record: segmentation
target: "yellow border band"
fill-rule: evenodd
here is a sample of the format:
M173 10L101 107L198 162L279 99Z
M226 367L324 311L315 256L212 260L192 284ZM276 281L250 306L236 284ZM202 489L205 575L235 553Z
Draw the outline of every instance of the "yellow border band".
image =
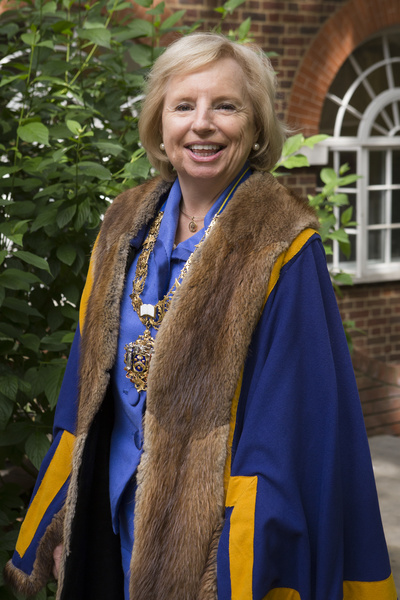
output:
M297 591L290 588L275 588L266 595L263 600L302 600L299 594Z
M22 525L20 531L16 546L16 550L21 558L22 558L31 543L39 525L51 503L61 488L67 480L71 470L73 445L76 437L68 431L64 431L62 435L58 446L51 461L35 496L32 501Z
M95 243L93 247L91 261L90 259L89 267L84 288L81 298L79 312L79 316L80 332L82 333L85 320L86 313L88 301L93 287L94 275L94 253L97 243L98 239L97 237Z
M390 575L386 580L371 582L344 581L343 588L343 600L397 600L397 594L394 582L393 575Z
M231 587L231 600L250 600L253 596L252 592L253 576L255 509L257 489L257 476L239 476L230 478L226 502L226 506L233 507L230 522L229 552Z
M276 261L272 270L268 286L265 302L266 303L270 294L273 290L279 278L282 267L288 263L302 248L305 244L317 231L311 228L307 228L297 236L288 249L280 255Z

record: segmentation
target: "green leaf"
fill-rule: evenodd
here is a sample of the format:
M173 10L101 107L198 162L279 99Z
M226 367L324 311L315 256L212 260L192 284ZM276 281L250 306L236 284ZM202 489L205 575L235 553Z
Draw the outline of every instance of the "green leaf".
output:
M74 340L75 332L71 332L66 334L65 334L62 339L62 342L65 343L72 344L73 340Z
M17 396L18 388L18 378L14 375L9 374L7 375L0 375L0 390L3 395L13 401L15 401Z
M23 80L27 79L28 75L26 74L20 74L22 75L17 75L10 77L2 77L2 79L0 83L0 88L11 83L12 82L18 80Z
M58 247L57 250L56 254L58 259L69 266L71 266L75 260L76 256L76 251L74 247L74 246L65 244Z
M88 40L93 43L97 45L102 47L111 48L111 32L103 27L102 28L98 27L99 28L87 29L77 28L76 30L78 35L81 39Z
M303 155L298 154L298 155L291 156L283 161L280 165L282 167L289 169L295 168L308 167L309 163L308 158Z
M163 1L161 2L153 8L146 11L146 14L153 16L163 15L165 8L165 2Z
M56 220L57 224L60 228L61 229L71 221L75 214L77 209L76 205L73 205L62 210L57 214L57 218Z
M50 273L49 263L44 259L30 252L22 250L17 250L14 255L25 262L36 267L44 270Z
M88 161L83 161L78 164L78 169L83 172L87 175L95 177L102 180L110 180L112 177L111 172L105 167L94 162Z
M320 173L321 180L326 184L331 184L337 182L338 178L338 177L334 169L330 168L323 168Z
M37 32L32 32L26 33L21 35L21 40L26 44L30 46L32 46L36 44L40 41L40 36L39 32L35 31Z
M6 427L9 421L13 411L14 405L13 401L2 394L0 397L0 430L3 431Z
M347 194L341 193L337 193L339 194L334 194L330 195L328 199L331 204L339 207L348 205L349 203Z
M353 183L363 177L353 174L347 176L339 178L338 183L339 186L341 187L345 187Z
M52 1L43 2L41 6L41 10L43 15L48 14L55 14L57 9L57 5L56 2L51 0Z
M250 30L251 24L251 18L249 17L239 26L238 31L240 41L241 40L246 38Z
M74 135L79 135L80 132L82 132L82 127L80 123L74 120L66 120L66 124L68 128L73 134Z
M285 157L290 155L300 150L300 149L304 144L304 138L303 134L296 134L296 135L289 137L285 142L283 146L282 152L282 156Z
M30 143L37 143L49 146L49 131L47 127L41 123L37 122L32 122L25 125L18 127L17 132L19 137L24 141Z
M15 423L11 422L2 433L0 437L0 447L11 446L18 444L24 440L28 436L31 431L31 426L26 423Z
M329 138L331 136L323 134L318 134L305 139L304 140L303 145L308 147L313 148L315 144L319 143Z
M181 10L176 12L171 15L164 21L160 27L160 32L164 32L169 29L175 26L178 21L181 20L184 15L186 11L185 10Z
M133 61L139 65L143 67L147 67L151 65L153 61L153 53L151 48L145 45L141 44L135 44L129 49L129 53Z
M57 214L57 209L53 207L49 207L42 211L34 221L31 227L31 232L34 232L48 225L54 224Z
M106 141L101 141L97 142L94 142L94 145L104 154L110 154L113 156L118 156L122 151L123 153L124 149L122 145L118 143L114 142Z
M50 366L45 369L45 384L44 388L46 396L51 407L54 408L57 402L64 374L65 368L63 367Z
M223 4L223 8L231 15L234 11L236 9L246 1L247 0L229 0Z
M50 40L47 40L40 42L36 45L39 47L46 47L51 49L54 50L54 45L52 41Z
M350 206L342 213L341 218L341 222L343 226L346 226L351 221L353 212L353 208L354 207Z
M348 234L342 229L338 229L331 232L330 232L328 237L333 240L344 243L348 243Z
M26 333L21 336L20 339L21 344L26 348L36 353L39 351L40 344L40 340L39 337L32 333Z
M132 9L132 5L131 2L121 2L123 3L119 4L115 7L113 7L113 12L117 12L118 11L128 9L126 8Z
M129 33L129 39L133 39L139 37L150 37L153 35L154 27L151 22L147 21L143 19L135 19L130 23L128 24L127 33Z
M43 318L43 316L36 308L32 306L25 300L18 298L13 298L9 297L4 299L3 306L6 308L10 308L17 312L21 312L27 315L32 316Z
M10 552L15 546L16 540L17 542L18 531L14 530L10 530L12 531L2 532L2 536L0 538L0 549L1 551L5 551L5 550Z
M153 0L135 0L135 3L143 7L147 8L151 6L153 2Z
M335 282L346 285L353 285L353 279L351 275L349 274L344 272L340 272L333 275Z
M27 455L29 459L38 470L47 452L50 447L50 443L48 438L47 438L46 434L34 428L34 431L30 434L25 443L25 450Z
M21 270L12 268L9 268L0 274L0 284L6 288L14 290L24 290L29 292L32 284L37 283L41 283L41 280L35 275L31 273L25 272Z

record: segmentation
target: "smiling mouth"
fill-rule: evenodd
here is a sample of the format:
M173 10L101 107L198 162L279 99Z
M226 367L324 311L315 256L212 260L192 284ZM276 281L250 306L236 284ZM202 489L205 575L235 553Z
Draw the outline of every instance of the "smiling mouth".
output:
M212 156L216 154L224 148L224 146L219 144L191 144L186 146L191 152L197 156L201 157L205 157Z

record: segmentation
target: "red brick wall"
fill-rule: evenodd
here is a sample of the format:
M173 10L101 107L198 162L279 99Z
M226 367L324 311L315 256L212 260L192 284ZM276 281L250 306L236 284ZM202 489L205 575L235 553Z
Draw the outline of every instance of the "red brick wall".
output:
M400 435L400 365L389 365L377 360L371 359L355 350L353 354L353 360L366 428L369 436L384 434Z
M400 281L394 282L371 284L365 284L343 288L343 297L338 299L339 306L343 320L354 320L356 325L363 332L353 332L352 337L356 349L369 357L388 363L400 363Z
M330 19L325 22L306 50L303 60L297 72L291 88L291 94L287 114L288 121L297 126L308 135L318 132L320 117L326 94L335 76L343 63L356 47L372 34L376 32L400 23L400 2L396 0L380 0L378 5L377 0L348 0Z

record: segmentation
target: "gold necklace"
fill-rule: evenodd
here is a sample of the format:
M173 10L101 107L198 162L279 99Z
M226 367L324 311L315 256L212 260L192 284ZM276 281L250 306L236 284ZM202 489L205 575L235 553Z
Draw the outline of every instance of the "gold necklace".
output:
M204 217L197 217L193 216L191 217L187 214L180 208L181 209L179 209L182 214L189 219L188 228L191 233L195 233L197 231L198 227L195 221L204 221Z
M133 285L133 290L130 296L133 308L138 315L140 320L145 327L145 332L135 342L131 342L125 345L124 361L126 376L135 386L138 392L147 390L147 381L151 358L154 352L154 340L150 331L150 326L158 330L167 311L174 294L189 269L194 252L190 255L181 271L179 276L165 296L154 305L144 304L140 296L143 291L148 274L149 258L154 248L159 232L164 212L160 211L149 230L148 235L143 244L141 253L138 260ZM222 206L220 210L214 217L194 251L203 243L214 225Z

